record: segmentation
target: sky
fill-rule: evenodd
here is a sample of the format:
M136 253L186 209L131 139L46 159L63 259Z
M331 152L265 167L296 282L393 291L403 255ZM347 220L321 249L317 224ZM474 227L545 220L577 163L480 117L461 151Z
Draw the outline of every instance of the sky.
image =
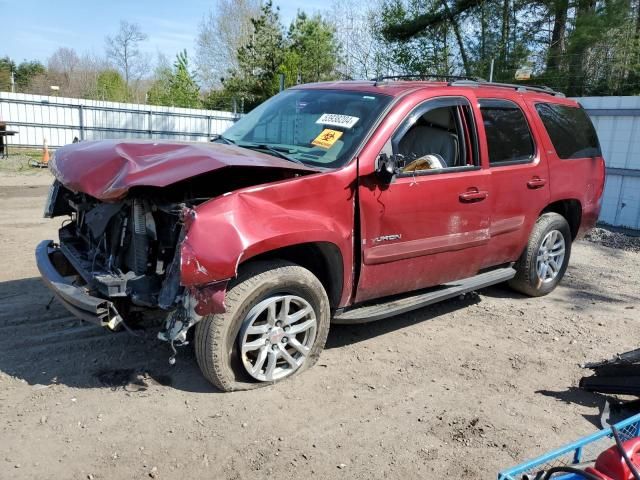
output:
M121 19L138 23L149 38L140 48L155 56L160 52L171 58L185 47L191 57L195 55L195 40L202 17L216 5L215 0L63 0L0 0L0 57L8 56L17 63L26 60L39 60L45 64L48 57L59 47L74 48L78 54L89 53L103 55L105 48L105 36L116 33ZM274 5L279 6L284 24L288 26L299 8L309 13L320 11L327 6L326 0L274 0Z

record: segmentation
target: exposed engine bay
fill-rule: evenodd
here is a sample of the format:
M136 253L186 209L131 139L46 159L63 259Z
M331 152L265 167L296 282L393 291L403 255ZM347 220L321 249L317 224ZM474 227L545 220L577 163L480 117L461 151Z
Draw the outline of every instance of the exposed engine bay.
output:
M135 316L130 313L151 309L161 309L168 312L165 330L158 335L163 340L180 343L186 342L186 331L201 318L194 310L194 300L180 283L180 248L189 224L195 217L194 207L224 193L244 187L291 177L291 173L277 170L263 169L259 172L249 168L227 168L212 174L205 174L165 187L138 187L130 190L124 199L106 203L81 192L72 192L56 180L52 186L45 210L45 218L67 216L59 231L59 249L78 277L76 285L81 283L90 295L110 300L116 306L118 314L106 319L105 326L115 330L122 322L127 328L127 322Z
M181 210L188 205L141 198L132 198L113 203L103 203L81 193L75 194L61 186L56 199L56 214L70 214L71 220L64 223L59 232L60 248L86 282L102 296L110 298L128 297L135 306L154 307L159 306L159 292L168 269L175 256L177 241L182 227ZM164 304L165 308L172 305Z

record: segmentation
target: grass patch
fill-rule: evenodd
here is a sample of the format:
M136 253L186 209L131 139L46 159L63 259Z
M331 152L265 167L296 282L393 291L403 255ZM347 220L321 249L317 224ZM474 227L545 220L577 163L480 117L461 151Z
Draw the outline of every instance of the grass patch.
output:
M0 172L7 173L25 174L26 175L35 174L46 169L29 166L29 162L34 160L41 161L41 152L37 157L36 155L37 151L35 150L29 154L23 154L25 153L15 154L11 153L8 158L0 158Z
M28 157L35 160L40 161L43 153L41 148L29 148L9 145L9 156ZM50 149L49 151L50 155L54 152Z

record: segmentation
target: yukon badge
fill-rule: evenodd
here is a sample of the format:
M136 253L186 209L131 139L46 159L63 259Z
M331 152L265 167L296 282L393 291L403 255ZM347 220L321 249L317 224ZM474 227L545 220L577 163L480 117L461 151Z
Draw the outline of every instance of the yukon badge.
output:
M388 235L385 235L377 237L373 239L373 243L380 243L390 241L399 240L403 237L402 236L401 234L392 234Z

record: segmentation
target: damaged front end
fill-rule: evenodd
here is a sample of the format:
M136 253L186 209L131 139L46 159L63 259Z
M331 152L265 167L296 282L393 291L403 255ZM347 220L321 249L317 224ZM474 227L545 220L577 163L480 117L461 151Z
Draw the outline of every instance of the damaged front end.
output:
M165 325L158 338L177 345L186 343L188 330L207 314L223 313L227 281L235 275L245 241L236 231L236 219L233 213L218 211L212 204L222 205L237 192L248 187L284 181L317 172L314 168L251 149L220 143L126 140L101 140L69 145L59 149L49 166L56 179L50 191L45 210L45 218L66 217L59 231L59 241L47 240L41 242L36 251L37 264L45 283L68 310L78 317L113 330L127 328L140 320L147 326L159 312ZM198 219L198 211L209 211Z
M205 315L224 311L225 280L199 285L183 285L181 280L183 268L190 269L197 268L197 258L188 245L188 228L196 217L195 206L210 198L196 196L188 189L141 189L132 192L120 201L103 202L81 192L72 192L56 181L52 187L45 210L45 218L68 216L59 230L59 242L44 241L38 246L36 254L38 267L45 282L66 308L79 318L115 330L123 326L128 328L144 310L166 311L164 328L157 337L176 346L187 344L187 331Z

